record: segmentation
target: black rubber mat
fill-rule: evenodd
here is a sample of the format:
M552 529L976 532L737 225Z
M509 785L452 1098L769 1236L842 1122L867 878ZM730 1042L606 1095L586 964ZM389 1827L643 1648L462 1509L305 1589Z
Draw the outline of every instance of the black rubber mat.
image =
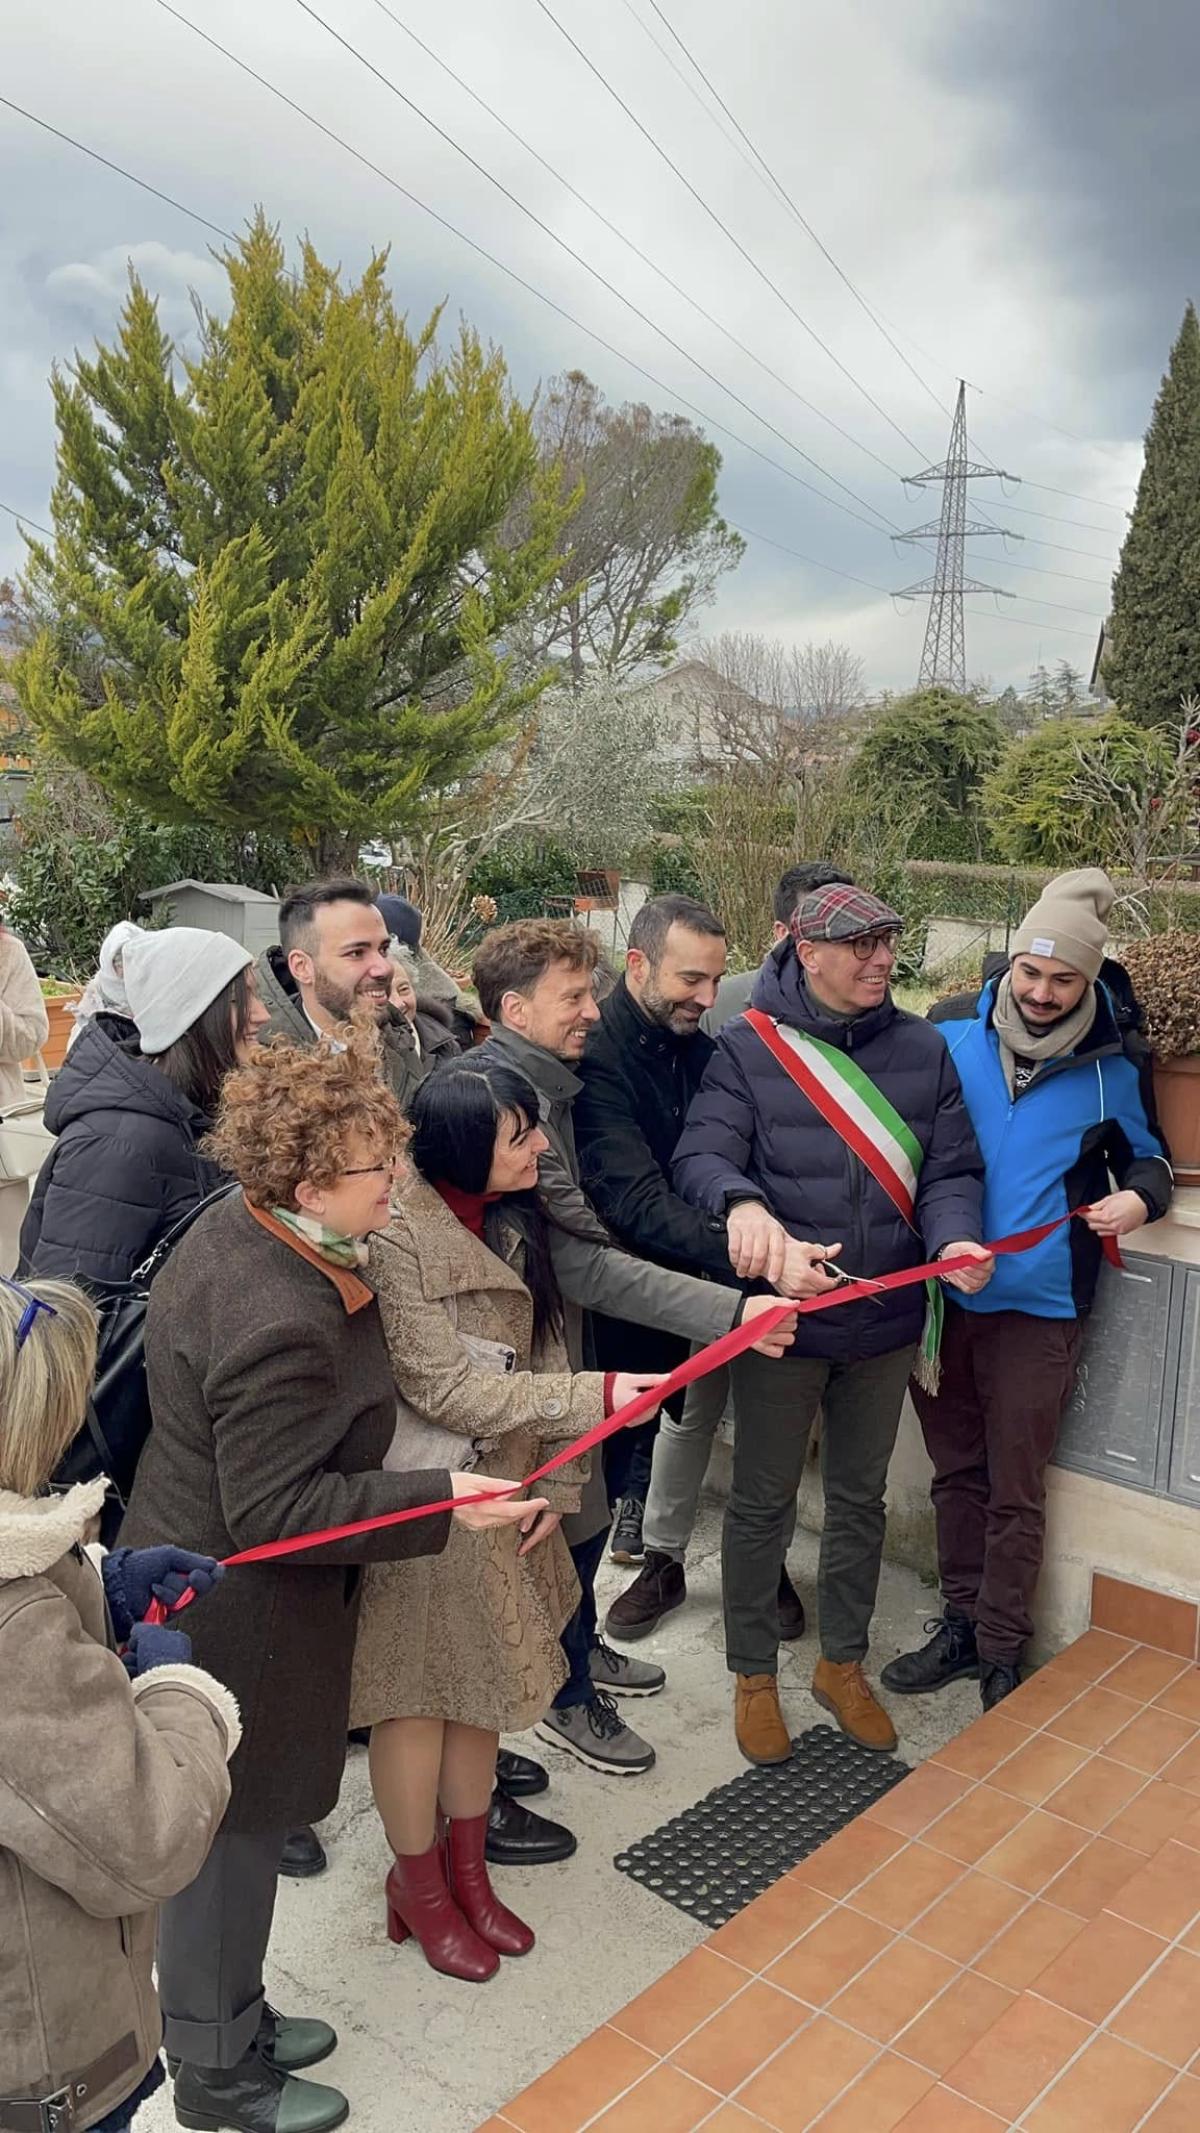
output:
M713 1929L725 1922L910 1773L910 1765L862 1749L835 1728L821 1724L794 1738L792 1759L784 1765L751 1768L706 1795L698 1803L615 1856L614 1866L679 1909Z

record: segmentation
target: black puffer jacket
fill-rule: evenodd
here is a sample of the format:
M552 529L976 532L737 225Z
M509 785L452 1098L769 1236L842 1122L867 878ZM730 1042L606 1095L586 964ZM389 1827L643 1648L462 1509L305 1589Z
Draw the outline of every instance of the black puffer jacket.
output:
M748 1023L741 1017L724 1026L677 1148L674 1171L676 1188L694 1204L718 1215L739 1199L758 1198L801 1240L842 1243L846 1268L856 1275L877 1276L934 1258L947 1242L982 1240L982 1161L946 1045L932 1025L897 1008L890 997L850 1022L832 1016L810 995L790 940L773 949L759 973L752 1004L777 1019L850 1053L906 1121L924 1151L916 1199L917 1234L910 1230L885 1192L789 1078ZM883 1354L919 1339L926 1301L920 1285L798 1319L793 1355L846 1361Z
M127 1279L161 1237L178 1220L225 1181L219 1169L199 1154L197 1144L210 1128L210 1120L180 1095L152 1061L139 1055L136 1036L119 1041L128 1024L101 1014L84 1029L50 1088L45 1109L45 1125L58 1137L40 1172L21 1232L21 1266L24 1273L107 1283Z

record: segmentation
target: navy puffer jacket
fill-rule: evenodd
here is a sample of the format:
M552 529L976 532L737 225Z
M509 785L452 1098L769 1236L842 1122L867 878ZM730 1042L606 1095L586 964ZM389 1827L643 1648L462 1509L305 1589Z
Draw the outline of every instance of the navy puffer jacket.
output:
M761 1199L797 1239L843 1244L842 1258L852 1274L874 1277L931 1259L949 1242L982 1240L982 1161L947 1047L936 1027L896 1007L891 997L849 1022L832 1015L810 994L790 940L770 953L755 983L753 1006L850 1054L904 1118L925 1152L917 1187L915 1235L882 1189L786 1074L742 1015L724 1025L675 1152L674 1179L680 1195L715 1215L741 1199ZM923 1288L916 1285L875 1300L836 1307L798 1320L792 1356L847 1361L877 1356L919 1340L926 1306Z
M168 1229L225 1181L223 1173L197 1151L211 1121L176 1090L150 1059L142 1057L127 1022L102 1014L85 1027L48 1091L44 1123L58 1138L43 1164L21 1232L21 1268L27 1274L105 1283L127 1279Z

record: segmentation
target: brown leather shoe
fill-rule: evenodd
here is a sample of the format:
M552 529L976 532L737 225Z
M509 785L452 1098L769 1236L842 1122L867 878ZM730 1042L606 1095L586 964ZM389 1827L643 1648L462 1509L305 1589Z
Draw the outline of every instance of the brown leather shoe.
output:
M888 1714L875 1698L859 1662L835 1663L822 1658L815 1668L812 1687L814 1699L832 1713L841 1729L864 1747L877 1752L893 1752L897 1745L897 1735Z
M778 1764L790 1759L792 1751L790 1738L780 1708L776 1675L766 1673L746 1675L738 1673L736 1677L735 1724L737 1743L746 1759L758 1765Z

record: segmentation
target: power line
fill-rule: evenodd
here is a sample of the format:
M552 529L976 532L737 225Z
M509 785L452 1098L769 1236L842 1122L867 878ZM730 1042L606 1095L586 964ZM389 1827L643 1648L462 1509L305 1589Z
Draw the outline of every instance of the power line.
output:
M887 515L858 494L772 423L622 292L498 178L459 141L429 115L360 50L313 7L308 0L295 0L295 4L462 158L598 284L749 415L864 510L890 525ZM157 0L165 11L186 22L166 0Z
M20 524L29 526L53 539L55 536L52 529L43 525L28 514L20 511L5 502L0 501L0 510L5 512Z
M700 407L499 258L270 81L163 0L155 0L158 5L307 122L474 253L604 350L698 419L826 503L857 520L858 515ZM122 171L132 182L164 199L168 198L130 173ZM66 135L59 136L86 154L95 156L95 152ZM205 219L177 202L169 202L202 223ZM859 520L877 535L883 528L865 520ZM220 231L235 245L238 240L230 232ZM44 125L34 114L21 113Z
M383 0L374 0L374 5L452 81L512 139L634 255L711 326L721 333L742 354L750 359L812 414L895 479L898 471L866 444L807 398L668 273L550 161Z
M896 590L834 568L777 539L730 520L729 524L751 541L769 546L811 567L833 574L885 596L894 603L901 596ZM1057 624L1046 625L1037 618L1028 618L999 611L969 609L971 614L1032 630L1041 630L1046 634L1066 634L1093 642L1093 632L1082 632L1070 627Z
M25 109L6 97L0 95L0 104L86 155L96 162L229 242L236 243L233 234L136 175L39 116Z
M795 307L785 293L723 221L665 149L554 13L547 0L536 0L536 4L593 75L597 79L700 207L825 355L911 450L921 457L920 448L894 420ZM297 4L306 4L306 0L297 0Z
M895 597L892 589L827 564L771 537L740 525L736 521L726 520L728 524L750 540L772 546L810 566L880 593L889 598Z
M912 376L948 419L952 413L897 344L879 316L828 248L749 135L656 0L648 0L651 7L748 149L795 220L804 231Z
M948 416L951 412L897 343L882 314L878 313L848 275L808 220L689 47L684 41L657 0L649 0L649 4L742 141L778 196L906 368L939 409ZM1123 512L1128 507L1030 480L1026 485L1045 492ZM717 123L714 112L708 111L685 77L626 0L626 5L643 30L713 121ZM1090 441L1083 438L1044 417L1023 409L1010 401L1005 403L1030 419L1039 420L1080 444L1089 445ZM928 351L920 350L930 361L939 362ZM1099 452L1105 449L1093 443L1090 448ZM990 397L1002 402L1002 396L992 393ZM973 385L972 390L984 390Z

